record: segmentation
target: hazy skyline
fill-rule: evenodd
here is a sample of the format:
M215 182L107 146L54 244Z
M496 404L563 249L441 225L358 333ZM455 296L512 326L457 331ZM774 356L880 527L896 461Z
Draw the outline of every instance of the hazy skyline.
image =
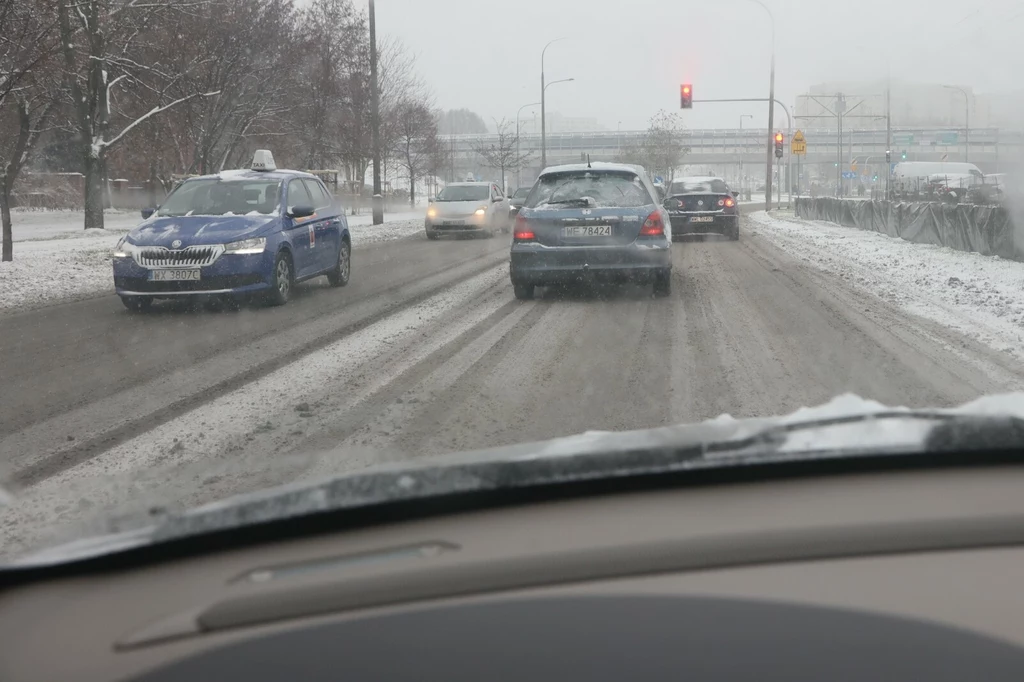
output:
M513 119L520 106L540 99L540 51L550 39L567 37L549 48L546 63L548 81L572 77L576 81L548 89L548 109L569 117L596 117L605 128L641 129L658 109L678 110L679 83L692 82L696 98L767 97L772 26L765 11L749 0L726 0L716 3L633 0L627 13L611 0L518 0L512 5L465 0L376 0L378 34L399 38L416 57L418 71L431 89L440 108L471 108L492 125L491 117ZM1024 25L1024 10L1011 0L996 0L968 5L947 0L866 0L839 6L806 0L764 0L775 15L777 34L776 97L789 105L812 84L826 82L884 79L889 68L894 79L972 86L976 92L1016 91L1024 57L1013 42L1018 29ZM743 125L766 126L766 104L706 104L683 114L688 127L738 126L740 114L754 114Z

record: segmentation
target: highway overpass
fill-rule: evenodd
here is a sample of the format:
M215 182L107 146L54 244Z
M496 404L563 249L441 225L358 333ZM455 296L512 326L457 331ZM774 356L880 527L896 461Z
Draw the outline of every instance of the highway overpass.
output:
M684 161L694 172L708 170L715 173L737 176L741 162L747 175L756 175L764 163L769 134L767 130L747 129L704 129L684 131L684 140L689 149ZM803 176L832 175L838 162L848 167L851 160L858 160L862 171L866 165L879 174L885 173L886 130L844 130L841 155L837 132L833 130L806 130L807 154L800 163L808 171ZM622 151L642 138L644 131L552 133L547 136L548 165L585 161L589 153L592 160L618 160ZM910 161L963 161L967 150L965 131L947 129L893 129L891 149L894 162L900 161L905 150ZM987 173L1002 172L1015 168L1024 158L1024 131L1011 131L987 128L970 130L969 160ZM495 173L486 167L476 150L497 143L497 135L456 135L447 138L454 153L456 175L463 177L470 171L489 178ZM523 170L523 182L532 181L540 169L541 135L522 135L520 142L522 153L530 153L530 163ZM787 133L786 152L788 157L789 137Z

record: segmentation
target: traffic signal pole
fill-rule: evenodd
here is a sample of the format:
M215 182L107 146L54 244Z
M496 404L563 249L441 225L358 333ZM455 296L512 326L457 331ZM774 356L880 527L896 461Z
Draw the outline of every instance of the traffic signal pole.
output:
M770 100L763 98L716 98L714 99L695 99L691 101L694 103L726 103L749 102L766 102ZM771 101L780 106L786 112L788 128L788 135L791 140L794 132L792 121L792 117L788 108L780 100L772 99ZM770 158L773 154L774 142L774 129L769 127L768 136L768 154ZM766 210L770 210L770 197L771 179L766 180ZM787 175L790 175L792 154L787 156ZM771 160L769 160L768 169L769 175L771 172ZM770 125L773 124L773 116L770 119Z

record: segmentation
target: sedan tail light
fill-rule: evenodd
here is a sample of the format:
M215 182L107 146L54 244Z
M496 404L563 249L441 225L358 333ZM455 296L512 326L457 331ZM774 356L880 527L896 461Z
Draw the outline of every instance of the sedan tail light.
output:
M640 232L640 236L657 236L664 235L664 224L660 212L656 211L648 216L644 223Z
M729 208L733 207L737 204L736 203L734 199L730 197L728 197L724 199L724 206Z
M524 241L536 241L536 236L528 220L521 214L517 216L515 224L513 237L515 241L523 242Z

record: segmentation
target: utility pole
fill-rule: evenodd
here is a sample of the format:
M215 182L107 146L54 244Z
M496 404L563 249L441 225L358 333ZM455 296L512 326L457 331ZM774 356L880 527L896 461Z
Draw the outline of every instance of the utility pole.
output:
M542 140L542 154L541 165L542 169L547 166L546 147L546 98L545 93L546 89L545 78L545 59L546 51L551 44L566 39L565 37L560 37L548 42L542 50L541 61L541 118Z
M371 77L372 138L373 172L372 225L381 225L384 220L384 211L381 182L380 114L379 107L378 59L376 39L374 0L369 0L370 67Z
M892 143L891 128L891 67L887 74L886 97L886 156L887 154L886 164L885 198L889 201L890 195L890 181L892 173L891 158Z

